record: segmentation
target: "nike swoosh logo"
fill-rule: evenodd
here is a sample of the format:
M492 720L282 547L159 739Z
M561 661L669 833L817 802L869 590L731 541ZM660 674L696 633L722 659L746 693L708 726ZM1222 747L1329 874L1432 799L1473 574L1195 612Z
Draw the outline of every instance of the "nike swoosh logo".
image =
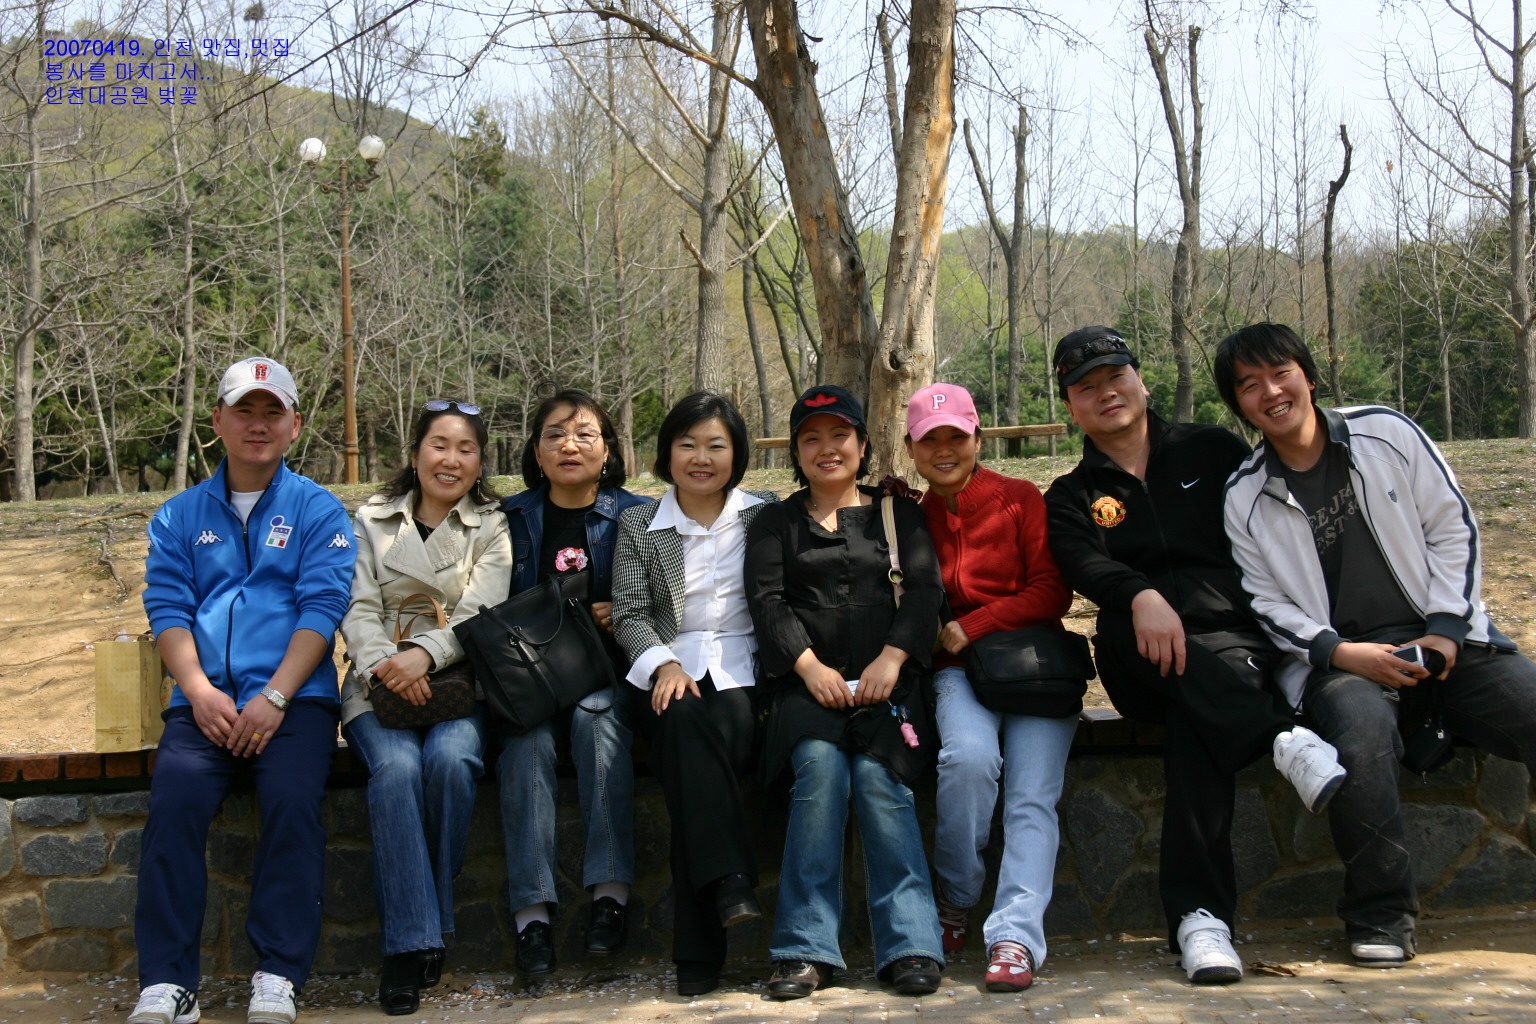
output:
M1181 481L1181 487L1186 490L1194 486L1198 483L1200 478L1196 478L1196 479L1186 483Z

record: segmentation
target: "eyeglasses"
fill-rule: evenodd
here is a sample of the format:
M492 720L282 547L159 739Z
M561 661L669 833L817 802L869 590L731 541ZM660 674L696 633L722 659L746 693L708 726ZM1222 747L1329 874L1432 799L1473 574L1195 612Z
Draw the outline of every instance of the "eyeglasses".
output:
M563 448L568 441L573 441L581 450L592 450L604 437L599 431L583 430L573 434L561 429L550 429L543 432L539 437L540 446L547 451L557 451Z
M1074 371L1091 359L1111 355L1134 356L1124 339L1111 335L1087 342L1062 355L1056 363L1055 371L1059 378Z
M423 410L431 412L443 412L451 409L468 416L479 416L482 408L474 404L447 399L432 399L424 403Z

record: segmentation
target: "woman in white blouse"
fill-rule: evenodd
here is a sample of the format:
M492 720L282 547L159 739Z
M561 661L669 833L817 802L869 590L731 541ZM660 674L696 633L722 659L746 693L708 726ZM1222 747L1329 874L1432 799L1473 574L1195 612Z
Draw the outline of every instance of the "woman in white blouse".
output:
M659 502L629 509L622 516L614 562L613 629L632 662L627 681L649 694L651 714L636 714L652 742L652 767L662 785L670 816L674 914L673 952L680 995L700 995L716 989L725 952L725 928L761 916L755 893L755 861L737 779L746 772L753 747L754 642L742 577L746 529L770 494L754 495L738 489L750 456L743 418L730 401L709 391L681 398L660 425L655 474L672 485Z

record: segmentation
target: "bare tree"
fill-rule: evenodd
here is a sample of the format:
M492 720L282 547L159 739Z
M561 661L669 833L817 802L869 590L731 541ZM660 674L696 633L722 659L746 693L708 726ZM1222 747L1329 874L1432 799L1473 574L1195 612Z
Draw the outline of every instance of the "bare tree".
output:
M1170 292L1172 344L1177 372L1173 416L1179 421L1193 419L1193 378L1191 354L1198 344L1200 269L1200 225L1204 122L1204 105L1200 89L1198 46L1203 31L1197 24L1184 27L1182 49L1177 52L1174 70L1169 69L1169 56L1175 45L1176 31L1155 11L1152 0L1144 0L1143 41L1157 81L1173 153L1173 163L1183 218L1175 249ZM1188 130L1177 90L1188 94Z
M1442 60L1438 48L1449 44L1442 34L1432 36L1427 66L1419 67L1404 54L1399 62L1411 87L1466 144L1465 157L1439 143L1429 128L1411 115L1401 89L1388 77L1389 96L1397 119L1417 145L1433 155L1445 175L1454 177L1463 189L1498 208L1505 223L1508 245L1504 282L1507 295L1505 316L1514 338L1520 399L1518 429L1520 437L1536 436L1536 321L1533 317L1533 266L1530 187L1531 145L1528 132L1529 98L1535 84L1528 66L1536 38L1524 25L1523 0L1511 0L1507 39L1500 36L1471 0L1442 0L1453 24L1459 22L1477 52L1485 75L1484 90L1472 89L1457 67ZM1488 95L1497 96L1502 129L1489 115Z
M1334 225L1337 200L1350 175L1353 148L1348 137L1347 126L1341 124L1339 130L1344 153L1340 175L1330 182L1325 213L1322 260L1327 306L1327 332L1330 387L1334 404L1343 404L1344 399L1340 373L1342 363L1338 342L1336 287L1334 275Z

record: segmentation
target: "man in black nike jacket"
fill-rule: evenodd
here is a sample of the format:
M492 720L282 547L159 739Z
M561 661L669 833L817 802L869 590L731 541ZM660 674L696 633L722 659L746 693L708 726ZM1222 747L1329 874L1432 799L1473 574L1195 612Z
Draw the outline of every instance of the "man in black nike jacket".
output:
M1148 408L1148 396L1134 352L1111 328L1096 326L1076 330L1057 342L1054 359L1059 389L1072 419L1085 433L1083 458L1073 470L1055 481L1046 496L1052 552L1069 585L1099 606L1095 651L1100 678L1117 710L1127 718L1163 723L1166 795L1160 852L1160 886L1172 948L1181 952L1183 967L1194 983L1229 983L1242 978L1241 962L1231 944L1237 894L1230 834L1237 772L1267 752L1313 812L1320 811L1344 779L1335 750L1298 724L1270 678L1281 657L1261 632L1251 612L1227 543L1223 520L1223 488L1228 477L1249 454L1249 446L1223 427L1165 422Z

